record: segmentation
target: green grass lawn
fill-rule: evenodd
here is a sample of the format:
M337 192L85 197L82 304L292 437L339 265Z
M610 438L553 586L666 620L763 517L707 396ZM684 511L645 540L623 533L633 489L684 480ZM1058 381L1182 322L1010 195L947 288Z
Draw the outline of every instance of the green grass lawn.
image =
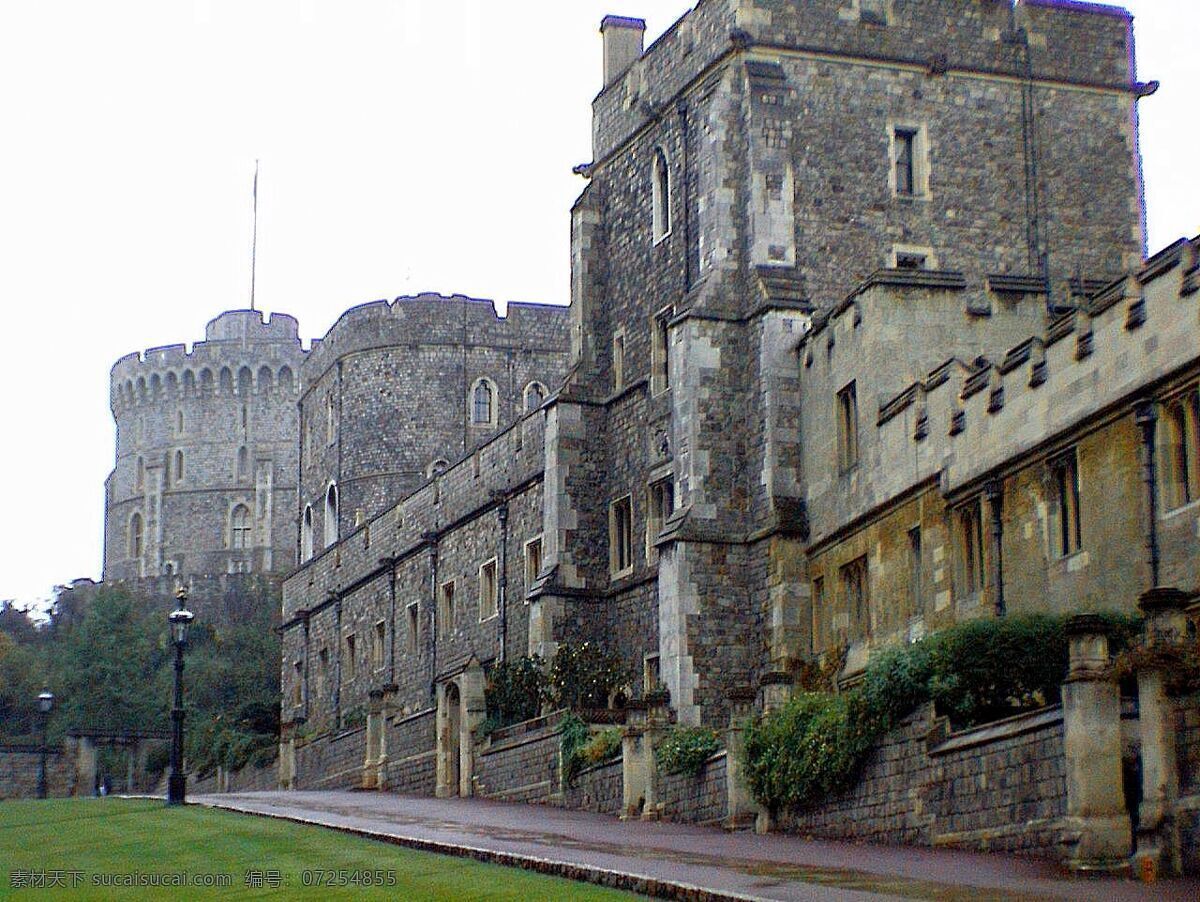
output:
M84 800L0 802L0 897L39 899L213 899L277 897L291 899L353 898L403 900L621 900L635 897L597 887L458 858L413 851L324 829L194 807L168 809L159 801L90 799ZM216 889L191 884L162 888L117 888L101 883L105 875L221 875L232 884ZM13 885L43 878L34 873L65 881L66 888L20 888ZM340 888L328 886L330 878L345 882L356 875L361 879ZM304 886L324 878L325 886ZM364 886L367 881L392 885Z

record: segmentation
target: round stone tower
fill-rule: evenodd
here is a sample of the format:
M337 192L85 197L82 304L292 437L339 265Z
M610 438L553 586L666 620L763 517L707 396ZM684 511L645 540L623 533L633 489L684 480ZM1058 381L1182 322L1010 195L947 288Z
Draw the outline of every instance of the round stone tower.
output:
M184 345L165 346L126 356L115 363L111 376L111 405L117 428L115 468L106 482L104 579L131 580L160 577L211 577L242 573L277 574L294 567L298 432L297 406L300 365L304 358L295 318L277 313L266 320L259 311L241 310L223 313L207 325L205 339L188 351Z

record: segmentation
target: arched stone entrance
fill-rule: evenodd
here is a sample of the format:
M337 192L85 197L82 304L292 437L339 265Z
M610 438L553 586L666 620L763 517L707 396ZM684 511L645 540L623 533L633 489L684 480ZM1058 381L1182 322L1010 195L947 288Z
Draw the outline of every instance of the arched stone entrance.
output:
M439 683L437 689L437 750L436 793L437 797L470 796L473 792L474 732L485 717L484 676L482 666L473 657L460 673Z

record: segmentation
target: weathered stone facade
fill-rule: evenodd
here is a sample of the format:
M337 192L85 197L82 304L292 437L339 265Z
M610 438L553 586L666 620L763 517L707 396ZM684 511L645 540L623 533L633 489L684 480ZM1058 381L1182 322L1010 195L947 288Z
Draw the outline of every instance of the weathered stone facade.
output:
M766 685L784 693L793 666L848 648L844 679L854 679L877 649L974 617L1035 610L1134 609L1147 589L1176 588L1184 598L1200 590L1197 448L1200 413L1200 266L1197 243L1183 240L1145 262L1135 103L1148 92L1133 72L1131 17L1122 11L1080 4L967 0L887 4L880 16L849 0L703 0L644 53L638 20L605 20L607 83L594 103L594 161L578 170L589 182L571 214L571 312L517 307L501 325L484 304L421 298L351 310L303 365L299 567L284 584L284 783L312 787L330 778L319 761L365 717L363 785L534 798L556 782L553 730L482 744L486 668L526 652L551 657L560 643L594 639L619 652L636 674L629 695L665 685L677 722L727 728L734 703ZM1081 708L1068 701L1062 718L1023 722L1002 735L928 739L928 723L889 738L866 785L799 826L845 835L849 819L871 838L1047 851L1076 812L1066 798L1072 754L1064 726ZM712 758L701 781L653 783L644 757L654 725L627 734L623 804L702 821L753 815L736 790L736 755ZM609 810L613 769L559 800ZM476 427L471 388L485 376L496 386L495 407ZM998 792L986 784L1003 759L1017 762ZM531 380L547 386L544 404L523 403ZM421 388L426 372L443 373L433 395Z
M113 366L110 398L117 427L116 464L106 483L104 580L139 581L255 573L281 575L294 567L299 378L303 355L295 319L279 313L267 320L258 311L230 311L209 322L204 342L155 348L123 358Z

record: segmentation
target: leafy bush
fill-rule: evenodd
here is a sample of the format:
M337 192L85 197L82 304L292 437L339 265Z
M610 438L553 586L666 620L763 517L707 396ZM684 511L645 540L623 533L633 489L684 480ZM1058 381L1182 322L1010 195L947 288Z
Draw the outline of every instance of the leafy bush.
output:
M771 809L815 803L826 795L851 785L874 742L920 705L930 702L958 728L970 727L1057 702L1068 667L1067 616L1027 615L1014 617L968 621L909 646L889 649L870 661L860 685L844 693L803 692L778 711L747 726L745 749L747 773L754 795ZM1139 628L1139 620L1108 612L1102 615L1117 647L1127 644Z
M702 727L689 727L677 726L671 730L655 748L656 759L660 767L668 774L687 774L698 776L703 769L705 762L720 749L721 744L716 733L710 729Z
M586 641L578 645L561 644L550 665L546 690L546 697L554 707L578 710L607 707L610 695L629 680L628 670L619 656L593 643Z
M583 769L613 759L621 754L621 730L617 728L608 729L592 734L587 725L576 714L569 714L561 721L561 753L564 782L573 786L579 774Z
M543 660L537 656L526 656L494 666L489 673L485 693L487 716L482 732L486 735L501 727L538 717L547 681Z

